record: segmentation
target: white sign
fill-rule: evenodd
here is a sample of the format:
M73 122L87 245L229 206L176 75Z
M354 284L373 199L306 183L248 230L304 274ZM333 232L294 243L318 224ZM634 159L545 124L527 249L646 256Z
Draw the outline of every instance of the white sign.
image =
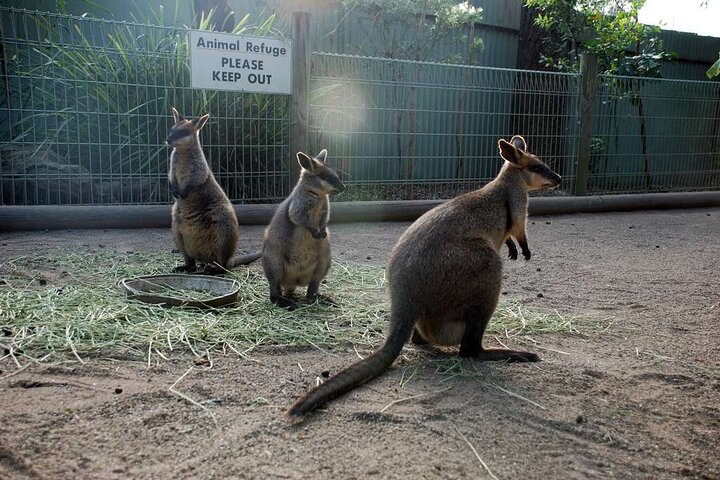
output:
M218 90L226 90L261 93L291 94L291 42L271 38L235 35L211 31L190 30L190 48L191 86L195 88Z

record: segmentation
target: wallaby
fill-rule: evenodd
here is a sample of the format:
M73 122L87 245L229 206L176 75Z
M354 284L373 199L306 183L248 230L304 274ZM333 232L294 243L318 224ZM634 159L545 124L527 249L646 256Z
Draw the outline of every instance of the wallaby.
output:
M313 301L317 298L319 285L328 273L331 261L327 224L329 219L329 195L342 192L346 188L335 172L327 163L327 151L324 149L313 158L302 152L295 154L302 169L298 182L291 193L278 207L265 232L262 250L262 263L269 285L271 302L279 306L290 309L296 308L296 303L287 296L292 294L297 287L307 285L306 299Z
M175 269L177 271L192 271L196 269L196 263L205 263L209 272L217 272L257 260L260 256L259 252L241 256L233 257L238 243L239 229L238 222L232 204L216 180L206 161L199 138L199 132L209 118L209 113L194 120L185 119L176 109L172 108L174 122L165 141L173 148L170 159L169 178L169 186L175 202L172 208L172 229L176 246L184 258L185 264Z
M485 360L504 360L516 362L537 362L540 358L533 353L503 349L485 349L482 344L484 331L497 305L501 289L502 262L498 252L504 243L510 246L511 258L517 258L517 251L511 237L517 240L526 259L530 259L526 230L528 191L558 185L561 178L535 156L527 152L525 140L518 135L509 142L502 139L498 142L501 157L506 161L497 177L483 188L455 198L425 213L404 232L391 252L387 269L391 310L388 333L384 345L367 358L347 368L303 396L285 414L290 418L296 418L378 376L393 363L410 337L414 344L431 343L442 345L460 345L459 356Z

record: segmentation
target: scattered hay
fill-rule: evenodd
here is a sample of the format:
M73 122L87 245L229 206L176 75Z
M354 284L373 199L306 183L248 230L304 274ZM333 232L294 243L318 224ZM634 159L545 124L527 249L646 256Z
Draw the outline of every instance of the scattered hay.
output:
M176 350L191 351L197 358L206 358L215 353L234 353L243 356L258 346L292 347L313 346L319 349L343 345L369 351L382 342L389 309L384 271L379 267L334 263L327 282L321 286L321 293L332 297L339 305L307 304L292 313L276 307L269 301L266 281L258 264L235 270L229 275L241 284L240 299L234 307L211 310L163 307L128 300L118 282L123 278L170 272L175 265L177 255L137 253L51 253L17 258L5 263L1 271L4 282L0 282L0 347L4 352L0 358L11 357L19 367L21 360L59 360L71 355L81 362L87 357L142 358L150 365L165 360ZM503 302L490 325L490 331L503 337L547 333L576 333L572 320L556 315L535 312L517 303ZM59 277L51 282L38 281L38 274Z

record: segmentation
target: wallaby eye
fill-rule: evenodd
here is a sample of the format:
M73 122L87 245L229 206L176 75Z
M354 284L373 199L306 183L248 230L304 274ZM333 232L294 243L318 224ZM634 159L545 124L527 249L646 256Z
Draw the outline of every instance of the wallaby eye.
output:
M542 166L540 165L531 165L533 166L529 166L528 169L529 170L534 173L538 173L542 171Z

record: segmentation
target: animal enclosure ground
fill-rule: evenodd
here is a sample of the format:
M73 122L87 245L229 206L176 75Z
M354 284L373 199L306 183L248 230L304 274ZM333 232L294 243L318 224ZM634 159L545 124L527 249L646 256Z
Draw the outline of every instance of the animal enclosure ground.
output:
M565 332L506 336L501 328L486 342L530 349L541 355L543 362L529 365L458 361L454 349L428 350L408 347L388 373L334 402L296 426L282 420L283 410L313 383L366 355L377 338L315 347L296 342L277 347L268 341L242 355L217 353L209 340L207 361L179 346L150 354L150 364L131 350L126 355L79 352L82 363L73 355L55 355L39 365L17 355L21 368L6 354L0 364L0 478L492 478L720 478L720 335L720 259L720 208L529 218L531 261L505 261L503 297L511 305L572 319L573 329ZM10 279L0 289L6 292L19 280L63 289L80 275L101 273L88 268L80 257L73 269L73 256L83 252L122 267L123 259L138 255L151 259L147 269L165 269L173 245L170 230L24 232L0 235L0 279ZM392 246L408 223L331 225L335 265L325 291L349 302L333 279L343 277L339 264L380 271ZM241 227L241 248L249 252L261 242L262 227ZM49 254L65 256L62 266L26 260ZM386 302L385 289L372 287L373 301ZM107 292L122 297L120 287Z

